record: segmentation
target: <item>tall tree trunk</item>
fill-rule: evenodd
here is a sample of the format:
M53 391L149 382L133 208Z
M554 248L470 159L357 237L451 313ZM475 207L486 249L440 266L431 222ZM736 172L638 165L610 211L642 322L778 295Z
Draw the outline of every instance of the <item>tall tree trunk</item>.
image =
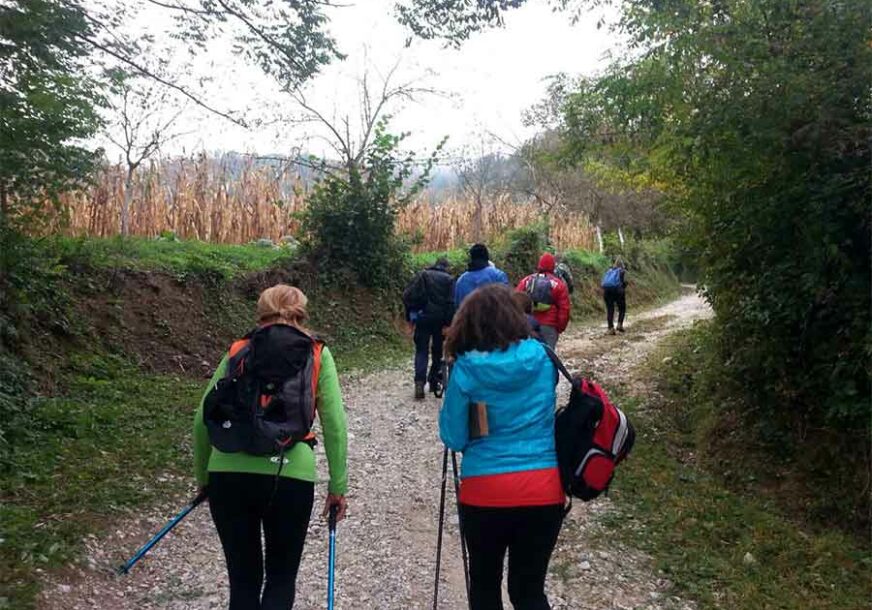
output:
M625 244L625 240L622 231L620 227L618 227L618 235L621 246L622 251L623 249Z
M130 206L132 199L132 192L134 167L129 165L125 181L124 192L124 196L122 204L121 217L121 235L125 238L129 236L129 218Z
M598 246L600 254L604 254L604 247L601 228L598 223L596 226L596 235L598 243Z

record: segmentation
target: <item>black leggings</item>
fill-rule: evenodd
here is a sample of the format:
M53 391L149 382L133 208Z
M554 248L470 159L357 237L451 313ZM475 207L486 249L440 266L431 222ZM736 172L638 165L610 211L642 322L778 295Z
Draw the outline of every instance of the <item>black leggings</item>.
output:
M563 505L555 505L536 507L487 508L462 505L463 529L469 553L472 610L503 610L501 585L505 555L508 550L508 594L515 610L550 610L544 590L547 568L563 521Z
M280 477L277 484L274 476L258 474L211 472L208 490L210 510L224 550L230 585L230 610L287 610L294 606L295 584L313 504L314 483ZM261 528L265 539L265 559L261 543Z
M622 329L626 311L626 304L625 291L617 289L605 289L604 294L604 298L607 310L607 321L609 330L613 328L615 304L617 305L618 313L618 327Z

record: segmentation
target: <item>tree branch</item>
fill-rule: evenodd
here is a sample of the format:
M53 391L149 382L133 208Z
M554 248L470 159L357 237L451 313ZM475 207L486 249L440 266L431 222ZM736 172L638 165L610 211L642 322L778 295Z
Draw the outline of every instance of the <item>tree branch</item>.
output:
M292 55L288 52L286 47L278 42L253 23L244 15L236 11L223 0L217 0L227 13L239 20L252 32L270 46L278 51L288 60L303 74L306 68Z
M78 37L88 44L138 71L140 75L145 76L167 87L176 91L193 102L198 106L239 126L247 128L246 122L211 106L184 88L157 75L142 66L128 57L101 43L88 36L84 36L78 33L73 34Z
M207 10L197 9L177 4L173 4L161 2L158 0L145 0L146 2L160 7L179 11L198 16L211 15L212 13Z

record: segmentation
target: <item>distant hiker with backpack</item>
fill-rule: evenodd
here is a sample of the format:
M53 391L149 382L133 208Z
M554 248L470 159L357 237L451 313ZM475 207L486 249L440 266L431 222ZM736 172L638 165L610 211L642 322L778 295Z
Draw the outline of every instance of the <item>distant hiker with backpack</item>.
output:
M615 308L617 305L618 313L617 332L624 332L623 324L626 311L626 302L625 293L627 284L625 268L622 260L619 256L610 268L606 270L602 278L601 285L607 312L608 334L615 334L614 321L614 314Z
M286 610L293 607L296 579L314 501L314 484L317 479L313 447L316 441L311 429L316 413L320 421L329 469L329 481L323 516L334 513L338 521L345 516L347 437L346 421L335 364L329 349L305 327L307 298L298 288L278 284L262 292L257 304L257 327L245 337L233 343L216 370L195 416L193 436L195 476L200 486L206 490L213 520L224 550L230 585L230 610Z
M443 331L451 322L454 312L453 296L454 278L448 271L449 265L448 260L442 257L432 266L418 273L404 291L403 298L407 319L414 328L415 355L414 368L415 398L419 400L425 397L424 387L427 382L433 394L442 395L442 381L441 377L443 344ZM432 349L432 360L428 375L428 354Z
M490 256L487 247L483 244L474 244L469 251L469 257L468 270L459 277L455 285L454 296L455 308L459 308L464 299L475 290L481 286L494 283L509 284L508 276L490 262Z
M549 346L555 348L559 335L565 331L570 318L571 303L568 289L565 283L554 274L555 266L555 260L553 255L546 252L540 257L537 272L522 279L517 286L517 291L527 293L533 301L533 315L540 323L542 337Z
M559 473L555 445L556 370L543 344L531 338L529 324L507 286L489 285L476 290L462 304L448 333L446 348L454 363L440 414L440 436L448 448L463 453L460 493L460 524L469 553L471 610L502 609L501 586L505 557L508 553L508 594L515 610L537 610L550 608L544 589L548 566L562 523L565 497Z
M556 258L557 265L554 272L555 276L562 280L566 284L570 297L574 292L574 282L571 270L568 264L563 256L561 256Z

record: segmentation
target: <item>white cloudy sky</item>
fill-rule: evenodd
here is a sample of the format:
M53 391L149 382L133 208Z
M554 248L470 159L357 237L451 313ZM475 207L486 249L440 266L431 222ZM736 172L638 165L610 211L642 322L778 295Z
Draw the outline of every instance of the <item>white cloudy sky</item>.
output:
M439 90L446 95L423 96L418 102L395 109L394 127L411 132L410 145L424 152L447 135L449 151L478 145L482 133L493 133L508 141L518 142L530 133L521 125L521 113L544 96L548 76L556 73L593 74L608 61L608 53L618 51L613 32L595 26L600 17L612 19L611 13L596 12L584 14L575 26L567 13L554 12L546 0L532 0L525 6L508 14L505 28L476 34L459 49L445 48L441 42L415 40L406 48L408 32L393 19L392 10L395 0L358 0L355 4L330 9L330 29L347 59L329 66L307 86L307 97L324 112L356 115L356 80L367 66L373 79L399 61L397 81L417 80L421 85ZM254 131L242 129L213 116L202 116L192 109L183 120L186 136L175 141L168 153L230 150L265 154L286 152L308 140L304 147L313 152L323 152L324 145L311 138L313 128L292 127L285 123ZM250 108L262 115L291 115L295 111L286 98L274 92L269 79L232 56L229 45L219 45L201 60L197 70L219 75L210 89L210 103L223 108ZM153 33L164 29L161 15L143 14L136 25Z

